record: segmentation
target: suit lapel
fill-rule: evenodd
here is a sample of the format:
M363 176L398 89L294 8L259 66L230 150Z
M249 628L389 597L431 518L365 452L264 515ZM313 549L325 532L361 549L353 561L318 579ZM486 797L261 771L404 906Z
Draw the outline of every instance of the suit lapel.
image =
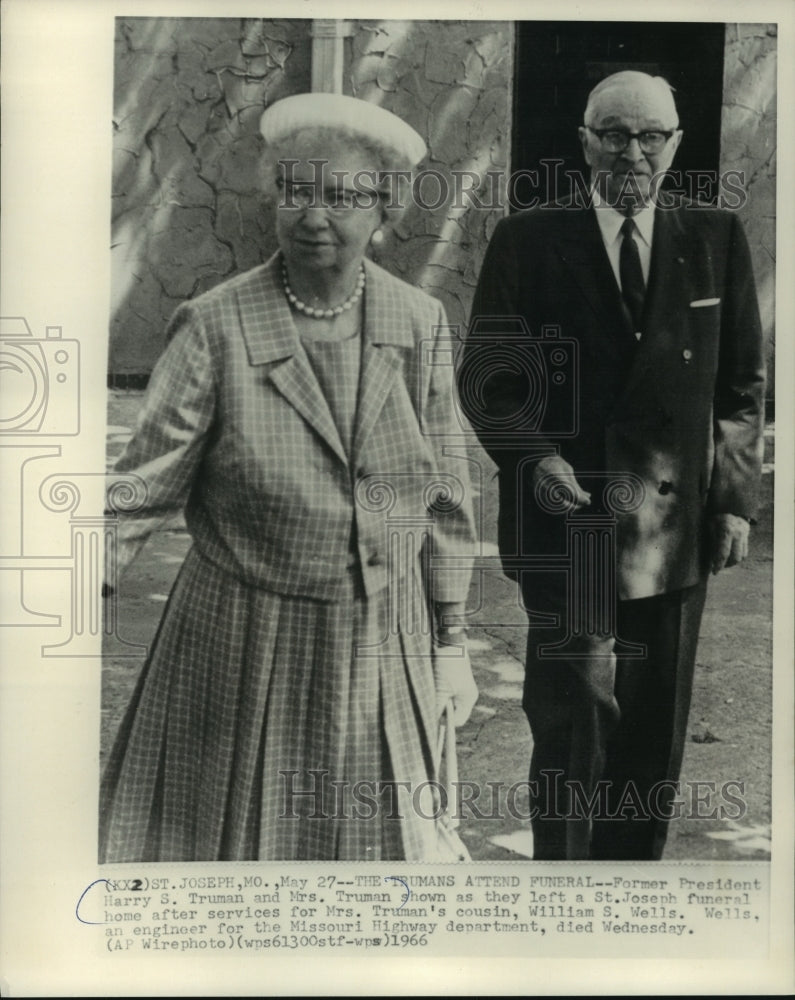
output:
M299 352L272 370L270 374L270 381L337 455L343 463L347 465L348 459L329 407L307 358L299 343Z
M353 438L353 459L358 462L402 366L400 348L414 347L413 324L404 297L398 294L398 284L369 261L365 261L367 278L364 300L364 331L359 400Z
M667 339L678 337L687 325L685 321L689 303L695 263L694 256L699 250L692 245L692 238L685 235L680 210L658 209L655 213L649 280L644 304L643 337L635 353L618 406L645 383L645 375Z
M239 286L237 295L242 329L251 366L268 365L267 377L274 386L342 461L346 465L348 460L328 404L301 344L290 310L284 295L279 274L279 260L276 254L251 279Z
M691 258L695 249L690 238L686 238L679 210L675 211L658 208L655 214L650 272L644 309L645 329L645 339L651 340L659 334L661 321L670 328L672 317L688 306L692 273Z
M599 320L596 329L604 332L603 349L617 355L623 352L621 340L625 335L624 328L626 324L620 291L608 258L593 209L585 210L561 209L563 222L554 238L554 248L568 268L573 280L590 305Z

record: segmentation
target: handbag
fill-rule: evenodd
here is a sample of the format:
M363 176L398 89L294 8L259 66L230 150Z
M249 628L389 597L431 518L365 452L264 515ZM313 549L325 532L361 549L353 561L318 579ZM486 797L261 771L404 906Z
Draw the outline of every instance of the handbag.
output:
M445 807L435 819L436 836L435 841L436 856L428 859L442 863L456 863L472 861L470 853L457 832L457 828L460 824L460 818L455 815L455 805L457 800L458 770L455 731L452 716L453 711L452 700L448 700L441 718L436 751L437 774L441 775L444 763L444 781L442 786L446 793Z

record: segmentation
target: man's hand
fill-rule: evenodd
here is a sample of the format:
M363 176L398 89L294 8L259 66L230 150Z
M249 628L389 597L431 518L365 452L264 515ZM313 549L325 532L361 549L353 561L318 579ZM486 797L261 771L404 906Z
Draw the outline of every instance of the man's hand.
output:
M478 691L472 672L470 660L466 647L466 641L463 637L460 645L435 644L433 650L433 666L437 704L437 715L441 716L448 702L452 699L453 707L453 724L458 727L467 721L478 698Z
M714 515L710 520L709 526L711 543L711 569L713 574L717 574L722 568L732 566L743 561L748 556L748 543L750 528L748 521L741 517L725 513Z
M570 665L574 673L578 675L586 693L585 704L595 704L613 725L618 723L621 713L615 694L616 658L606 653L614 640L610 639L599 655L583 659L572 659Z
M562 490L571 495L572 499L571 510L577 510L589 505L591 501L591 495L582 489L576 479L574 471L570 464L558 455L550 455L543 458L537 463L533 472L533 485L536 490L542 480L546 480L544 491L556 495Z

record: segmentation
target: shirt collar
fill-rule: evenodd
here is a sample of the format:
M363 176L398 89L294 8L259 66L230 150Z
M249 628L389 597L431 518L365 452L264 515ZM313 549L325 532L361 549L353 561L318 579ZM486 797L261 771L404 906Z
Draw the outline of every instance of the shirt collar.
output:
M604 241L609 245L619 238L621 227L626 217L602 201L598 190L593 188L593 205L597 209L596 216ZM652 242L655 206L651 201L632 217L636 225L638 236L651 248Z

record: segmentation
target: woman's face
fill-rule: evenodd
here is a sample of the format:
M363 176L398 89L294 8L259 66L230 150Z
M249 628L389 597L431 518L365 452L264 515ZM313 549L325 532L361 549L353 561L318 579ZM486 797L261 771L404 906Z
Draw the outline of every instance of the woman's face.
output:
M383 217L381 203L375 195L365 193L374 189L373 173L378 171L378 164L372 162L364 151L348 146L324 143L323 148L303 149L294 156L280 160L280 176L276 215L277 239L288 265L311 272L328 268L341 274L358 265L364 255L373 232L381 223Z

